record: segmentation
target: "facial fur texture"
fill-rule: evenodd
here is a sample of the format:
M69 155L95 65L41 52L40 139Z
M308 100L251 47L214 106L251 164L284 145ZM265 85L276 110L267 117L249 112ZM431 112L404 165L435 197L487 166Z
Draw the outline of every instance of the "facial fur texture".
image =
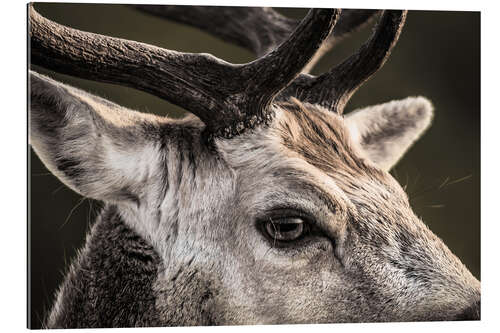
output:
M343 118L317 107L295 102L280 105L276 112L276 120L272 128L255 132L232 142L220 143L221 151L225 152L225 159L239 172L239 188L250 189L240 194L242 203L246 204L250 221L252 212L264 211L274 205L289 205L308 211L324 231L324 236L314 244L322 250L305 248L290 258L275 250L270 250L257 266L269 269L255 276L254 292L266 295L267 302L260 302L260 308L270 322L338 322L371 321L438 320L459 318L463 310L479 301L479 283L437 237L412 212L405 193L392 177L358 152L359 147L352 141ZM279 271L271 264L281 262ZM283 306L289 311L272 311ZM260 257L253 243L255 257ZM282 289L272 288L277 285L287 286ZM249 271L245 276L248 281L251 275ZM272 282L261 278L268 276Z
M352 134L349 120L316 106L293 101L273 106L274 120L269 126L256 129L229 140L215 140L215 147L207 147L203 137L204 125L195 116L180 120L147 118L39 75L32 77L31 143L46 165L68 185L84 195L103 200L108 204L90 233L85 247L72 265L48 320L49 327L84 327L307 323L479 319L480 284L463 265L411 210L406 195L399 185L379 162L370 160L359 137ZM304 216L315 231L292 244L280 246L265 236L261 227L277 208L291 210ZM385 141L381 134L395 131L378 131L378 142L384 144L400 137L416 139L426 126L401 125L398 131L402 134ZM118 111L127 113L127 122L117 122L109 117ZM399 123L410 124L409 119L420 120L429 115L415 116L411 113ZM390 104L403 111L402 105L416 106L407 100ZM403 151L396 151L397 159L391 153L388 160L398 160ZM389 104L381 109L392 110Z

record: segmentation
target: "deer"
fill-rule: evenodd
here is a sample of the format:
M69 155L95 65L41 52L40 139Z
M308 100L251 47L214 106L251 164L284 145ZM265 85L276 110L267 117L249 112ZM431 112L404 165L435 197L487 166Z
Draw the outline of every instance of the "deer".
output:
M87 235L85 244L71 264L44 324L48 328L169 326L465 320L480 320L480 282L412 210L407 194L389 172L431 124L434 108L425 97L410 97L343 113L353 93L383 66L397 42L406 19L406 10L311 9L301 21L288 18L269 8L181 6L136 6L138 10L193 26L254 52L256 59L246 64L233 64L206 53L184 53L127 40L72 29L45 18L29 4L30 63L64 74L139 89L177 105L191 113L180 120L138 112L29 70L29 142L46 167L68 187L86 197L104 202L104 207ZM359 50L326 72L316 76L308 74L314 63L340 39L379 16L372 34Z

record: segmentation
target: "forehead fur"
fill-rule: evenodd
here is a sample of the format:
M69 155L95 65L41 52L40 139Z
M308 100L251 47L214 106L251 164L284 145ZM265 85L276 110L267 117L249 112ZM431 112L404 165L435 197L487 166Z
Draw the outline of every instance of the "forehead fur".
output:
M315 105L301 103L301 102L293 98L290 102L282 103L279 106L283 115L279 120L277 128L282 144L289 150L298 154L310 164L328 174L345 174L351 176L363 174L380 179L385 179L385 173L363 158L351 142L351 138L344 123L343 117Z

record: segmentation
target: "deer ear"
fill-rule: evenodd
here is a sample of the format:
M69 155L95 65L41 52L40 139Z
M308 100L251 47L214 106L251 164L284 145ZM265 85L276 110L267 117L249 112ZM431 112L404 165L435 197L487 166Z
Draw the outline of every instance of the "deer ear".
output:
M423 133L430 125L433 115L433 107L428 99L421 97L410 97L403 100L390 102L358 110L346 115L346 122L352 138L359 146L365 155L373 162L383 169L389 171L398 161L410 147Z
M108 101L55 81L30 70L30 143L47 168L69 187L82 195L96 199L114 202L127 201L139 201L159 164L159 132L160 120L155 117L126 109Z

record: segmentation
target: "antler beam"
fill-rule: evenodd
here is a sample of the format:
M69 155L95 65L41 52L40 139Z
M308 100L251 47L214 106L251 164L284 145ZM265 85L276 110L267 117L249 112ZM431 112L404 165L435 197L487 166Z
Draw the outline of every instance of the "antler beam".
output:
M259 57L273 50L283 41L289 36L299 23L298 21L284 17L270 8L252 7L229 7L207 6L178 6L156 5L134 5L132 6L142 11L162 18L196 27L228 42L238 45L251 51Z
M312 9L285 42L272 52L250 63L242 65L233 65L210 55L183 53L160 48L142 43L81 31L63 26L43 17L30 5L29 14L30 18L29 29L32 63L58 72L92 80L123 85L141 90L174 103L197 115L205 122L207 129L212 135L230 137L269 119L269 105L275 96L293 80L310 60L334 27L340 10Z

